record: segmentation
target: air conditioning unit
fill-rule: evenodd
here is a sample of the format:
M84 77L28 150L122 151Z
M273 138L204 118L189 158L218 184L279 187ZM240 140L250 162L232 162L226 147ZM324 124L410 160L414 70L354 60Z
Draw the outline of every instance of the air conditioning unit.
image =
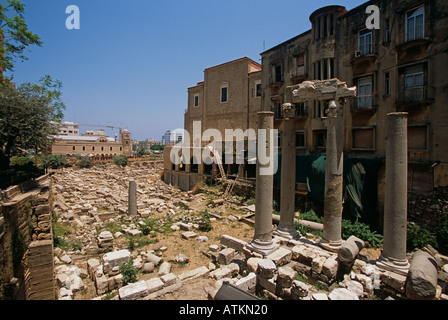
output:
M362 54L361 51L355 51L354 54L355 59L356 58L361 57Z

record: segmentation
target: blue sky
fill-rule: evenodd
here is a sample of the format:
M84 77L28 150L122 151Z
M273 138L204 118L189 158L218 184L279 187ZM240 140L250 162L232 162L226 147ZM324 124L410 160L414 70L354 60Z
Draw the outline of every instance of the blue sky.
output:
M260 63L260 53L310 29L309 15L315 10L327 5L343 5L349 10L365 2L364 0L340 1L316 0L312 1L284 0L269 1L261 0L217 0L163 1L141 0L120 1L114 0L21 0L26 6L26 19L30 30L39 35L44 42L42 47L32 46L27 54L29 61L15 61L14 81L18 84L28 81L37 82L39 78L47 74L63 82L63 99L67 106L64 120L87 124L122 127L130 131L133 139L143 140L148 137L160 140L164 132L169 129L183 128L184 111L187 107L187 89L203 79L203 70L209 67L246 56ZM68 5L77 5L80 10L80 30L68 30L64 24L68 16L65 12ZM116 131L105 129L111 137ZM81 126L82 131L88 128Z

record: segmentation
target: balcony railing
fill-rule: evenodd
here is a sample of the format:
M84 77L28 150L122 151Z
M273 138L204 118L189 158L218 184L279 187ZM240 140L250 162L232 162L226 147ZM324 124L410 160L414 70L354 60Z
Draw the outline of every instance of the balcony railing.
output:
M417 106L422 104L424 105L432 103L434 100L434 88L426 86L413 86L415 87L402 88L399 93L398 99L397 100L397 104L403 106Z
M355 110L369 110L376 109L377 107L377 95L375 94L367 94L365 95L359 95L354 99L352 101L352 111Z

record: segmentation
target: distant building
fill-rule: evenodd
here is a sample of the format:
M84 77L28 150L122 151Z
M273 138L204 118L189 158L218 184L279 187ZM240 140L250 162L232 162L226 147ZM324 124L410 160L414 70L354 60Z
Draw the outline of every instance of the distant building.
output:
M79 124L72 122L63 121L61 122L53 122L59 129L59 135L64 136L78 136L80 135Z
M162 137L162 142L161 140L162 145L169 146L176 145L174 144L182 143L184 135L183 134L183 130L167 130L163 136Z
M120 154L131 155L132 145L129 131L127 130L120 131L120 140L107 136L103 130L97 130L95 131L86 131L86 135L79 136L59 135L53 138L55 139L51 149L51 154L58 155L67 155L71 156L76 155L88 156L97 160L109 160Z

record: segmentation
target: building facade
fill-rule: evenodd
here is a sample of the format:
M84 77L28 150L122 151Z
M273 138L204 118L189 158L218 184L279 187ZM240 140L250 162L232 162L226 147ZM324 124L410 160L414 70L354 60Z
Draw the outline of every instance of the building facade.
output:
M108 137L103 130L98 130L96 131L86 132L86 134L81 136L71 136L59 135L55 137L51 149L51 154L56 155L64 155L73 156L75 155L88 156L96 160L111 160L116 156L122 154L130 156L132 151L132 146L130 132L127 130L120 131L120 139Z

